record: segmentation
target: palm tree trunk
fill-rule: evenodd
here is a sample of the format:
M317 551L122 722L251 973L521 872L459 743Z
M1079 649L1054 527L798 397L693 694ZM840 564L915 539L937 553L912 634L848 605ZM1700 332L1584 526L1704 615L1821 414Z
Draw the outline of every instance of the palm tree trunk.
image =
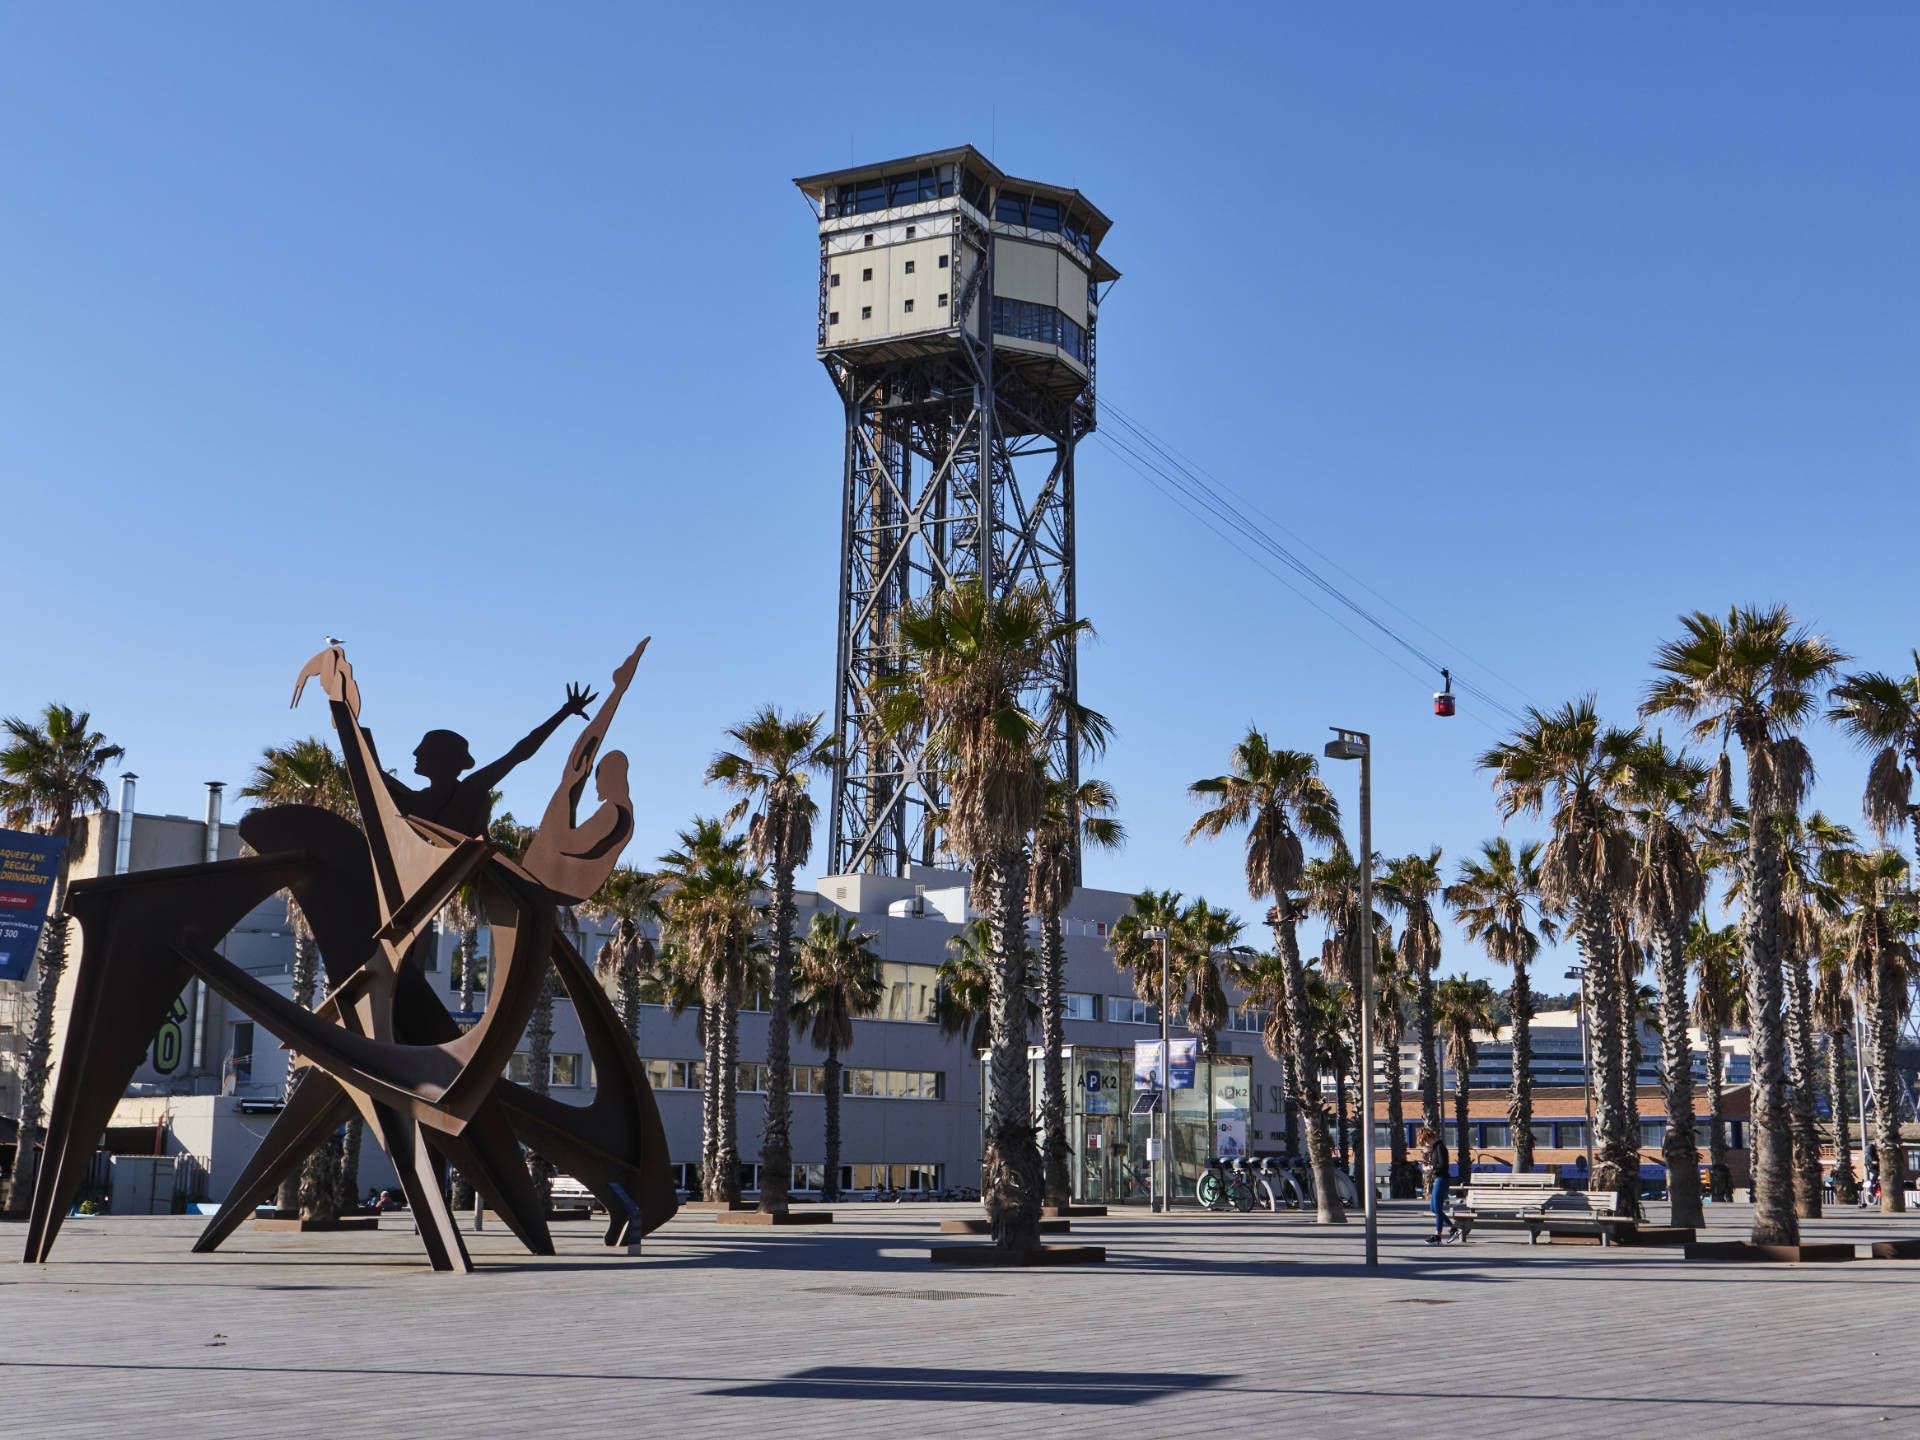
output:
M1473 1148L1470 1125L1470 1067L1456 1066L1455 1100L1457 1151L1456 1161L1457 1183L1463 1189L1470 1184Z
M703 1198L710 1201L721 1198L715 1159L717 1153L719 1126L720 1063L719 1058L722 1001L710 980L704 988L700 1015L703 1045L701 1184Z
M1834 1192L1837 1204L1853 1206L1858 1204L1858 1187L1853 1171L1845 1064L1845 1033L1843 1027L1827 1034L1827 1068L1835 1139Z
M1704 1223L1698 1176L1698 1144L1695 1132L1690 1042L1688 1036L1687 972L1684 952L1685 926L1678 919L1669 927L1658 927L1652 937L1660 986L1663 1083L1667 1123L1662 1149L1668 1176L1671 1226L1696 1228Z
M1509 994L1511 1025L1511 1044L1512 1076L1508 1109L1509 1123L1515 1153L1514 1170L1519 1173L1531 1172L1534 1166L1531 1090L1531 1023L1533 1003L1525 960L1515 959L1513 966L1514 979Z
M1336 1056L1334 1063L1335 1076L1336 1116L1338 1135L1339 1167L1351 1178L1354 1174L1353 1159L1351 1150L1346 1080L1347 1065Z
M830 1046L823 1067L823 1082L825 1086L825 1173L823 1179L823 1197L830 1201L839 1199L839 1177L841 1165L841 1106L842 1068L837 1047Z
M990 933L990 1067L992 1088L983 1158L983 1200L995 1243L1003 1249L1026 1251L1039 1247L1038 1225L1045 1186L1043 1163L1035 1140L1027 1050L1028 1019L1025 980L1025 856L1018 850L1004 850L991 858L988 868Z
M1619 999L1619 975L1614 949L1615 937L1610 908L1604 896L1582 895L1573 901L1573 928L1585 967L1592 1061L1596 1073L1593 1091L1596 1160L1591 1188L1616 1192L1619 1213L1640 1215L1637 1188L1632 1182L1634 1141L1627 1129Z
M1721 1032L1716 1029L1709 1037L1710 1052L1707 1069L1707 1081L1709 1116L1709 1198L1717 1203L1731 1202L1732 1196L1724 1108L1724 1084L1720 1046Z
M1041 1112L1045 1140L1043 1151L1046 1203L1057 1207L1071 1203L1070 1154L1066 1131L1067 1125L1063 1054L1064 1038L1063 1014L1064 946L1059 912L1050 908L1041 918L1039 990L1043 1021L1042 1103Z
M1387 1122L1389 1129L1389 1195L1396 1199L1418 1198L1417 1176L1408 1162L1403 1105L1400 1082L1400 1053L1401 1037L1396 1017L1385 1038L1385 1067L1387 1078Z
M774 859L775 901L771 931L766 1060L768 1075L760 1151L762 1176L758 1209L771 1214L788 1210L792 1168L790 1043L795 911L793 865L783 843Z
M1639 1035L1638 981L1631 942L1622 936L1615 947L1620 967L1617 999L1620 1007L1620 1035L1623 1081L1623 1126L1627 1140L1627 1182L1636 1196L1640 1193L1640 1120L1638 1102L1638 1077L1641 1054Z
M1874 1003L1878 1021L1874 1038L1875 1130L1882 1213L1892 1214L1905 1212L1904 1152L1900 1134L1900 1102L1903 1081L1897 1065L1897 1046L1903 982L1883 953L1876 963Z
M66 872L64 860L56 878L48 920L41 937L31 1033L23 1065L16 1136L16 1149L8 1193L8 1213L19 1215L29 1212L36 1171L45 1087L50 1072L55 1004L68 953L68 920L64 913Z
M1755 746L1747 748L1750 840L1743 857L1743 907L1741 928L1746 950L1751 1059L1750 1155L1754 1201L1751 1239L1754 1244L1794 1245L1800 1241L1792 1180L1792 1138L1787 1110L1780 933L1781 858L1779 842L1771 823L1773 808L1756 764Z
M1422 1104L1422 1124L1435 1136L1435 1143L1444 1151L1444 1114L1441 1098L1441 1070L1435 1021L1435 995L1430 952L1425 939L1426 909L1421 905L1418 915L1409 910L1408 928L1420 927L1421 942L1416 948L1416 1034L1418 1045L1418 1075ZM1445 1174L1447 1159L1444 1153L1437 1156L1438 1173Z
M529 1089L544 1097L550 1090L555 972L548 966L540 987L526 1033L528 1041ZM530 1176L543 1208L550 1208L552 1167L536 1152L527 1151L527 1162Z
M477 925L464 926L460 935L460 948L461 971L459 991L459 1003L461 1011L469 1013L473 1010L476 988L475 980L478 961L479 937Z
M737 1103L739 1008L730 993L722 1006L716 1062L719 1067L719 1084L716 1098L717 1120L714 1162L717 1184L715 1198L731 1202L738 1201L740 1194L737 1131Z
M358 1186L364 1122L357 1114L346 1122L342 1133L335 1209L341 1214L348 1214L360 1209L361 1198Z
M1300 956L1294 922L1283 913L1273 926L1283 964L1291 1050L1290 1067L1293 1071L1315 1192L1317 1224L1343 1224L1347 1218L1335 1190L1333 1157L1324 1106L1321 1100L1317 1060L1307 1003L1306 977Z
M294 957L291 974L291 999L303 1010L311 1009L317 987L318 965L317 943L302 917L290 916L294 935ZM283 1215L296 1215L300 1201L300 1172L297 1168L281 1180L275 1199L275 1209ZM295 1067L289 1054L288 1070L283 1090L283 1105L290 1103L305 1078L308 1066Z
M1793 1156L1792 1181L1795 1209L1799 1218L1820 1218L1822 1210L1821 1168L1814 1110L1815 1073L1813 1051L1810 985L1805 959L1796 953L1785 953L1782 958L1783 1003L1786 1033Z

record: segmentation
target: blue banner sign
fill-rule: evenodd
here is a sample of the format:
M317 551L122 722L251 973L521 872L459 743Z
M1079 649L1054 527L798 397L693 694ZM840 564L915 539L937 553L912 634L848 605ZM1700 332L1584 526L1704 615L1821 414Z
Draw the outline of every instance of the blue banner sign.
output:
M1134 1059L1134 1089L1139 1090L1157 1090L1162 1088L1163 1077L1170 1078L1170 1089L1194 1089L1198 1039L1170 1041L1171 1067L1164 1062L1161 1043L1157 1041L1136 1041Z
M25 977L36 953L66 841L55 837L0 829L0 979L19 980Z

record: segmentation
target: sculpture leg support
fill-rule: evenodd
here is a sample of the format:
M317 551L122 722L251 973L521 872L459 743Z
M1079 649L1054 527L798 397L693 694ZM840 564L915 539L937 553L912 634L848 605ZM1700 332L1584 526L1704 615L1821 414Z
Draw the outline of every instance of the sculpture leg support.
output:
M196 1242L194 1253L209 1253L217 1248L277 1186L286 1175L296 1169L319 1141L340 1123L352 1102L339 1082L312 1066L231 1189L228 1197Z

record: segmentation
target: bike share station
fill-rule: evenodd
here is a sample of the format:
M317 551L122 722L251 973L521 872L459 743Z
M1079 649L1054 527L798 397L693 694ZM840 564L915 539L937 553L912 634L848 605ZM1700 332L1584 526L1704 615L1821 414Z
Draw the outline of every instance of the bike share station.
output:
M1171 1095L1171 1168L1174 1199L1192 1201L1210 1156L1232 1157L1248 1154L1253 1061L1245 1055L1199 1056L1197 1040L1172 1040L1170 1065L1162 1061L1160 1041L1139 1042L1131 1050L1086 1046L1063 1047L1072 1203L1152 1205L1162 1186L1163 1101ZM1030 1082L1038 1125L1044 1050L1036 1045L1029 1050ZM1161 1076L1171 1074L1171 1089L1161 1087Z

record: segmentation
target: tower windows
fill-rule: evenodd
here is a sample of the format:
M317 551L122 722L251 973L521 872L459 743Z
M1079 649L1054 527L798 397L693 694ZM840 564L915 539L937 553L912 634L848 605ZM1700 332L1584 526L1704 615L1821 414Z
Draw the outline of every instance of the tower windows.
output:
M864 267L862 273L862 278L863 282L870 282L873 277L873 272L871 267Z
M903 302L903 313L911 313L914 309L914 300L908 299Z
M948 304L948 296L946 292L941 292L937 297L937 306L941 308L946 308Z
M944 254L938 257L938 268L948 268L950 257Z
M840 282L840 275L836 272L830 274L830 288L839 286Z
M829 312L828 323L831 326L840 324L838 312Z
M917 227L913 225L908 225L905 231L906 239L915 239Z
M867 247L872 247L874 243L874 233L868 232L863 235L863 244Z
M911 260L904 261L904 274L915 274L915 262Z
M863 306L861 312L861 318L864 320L870 320L872 313L871 306Z

